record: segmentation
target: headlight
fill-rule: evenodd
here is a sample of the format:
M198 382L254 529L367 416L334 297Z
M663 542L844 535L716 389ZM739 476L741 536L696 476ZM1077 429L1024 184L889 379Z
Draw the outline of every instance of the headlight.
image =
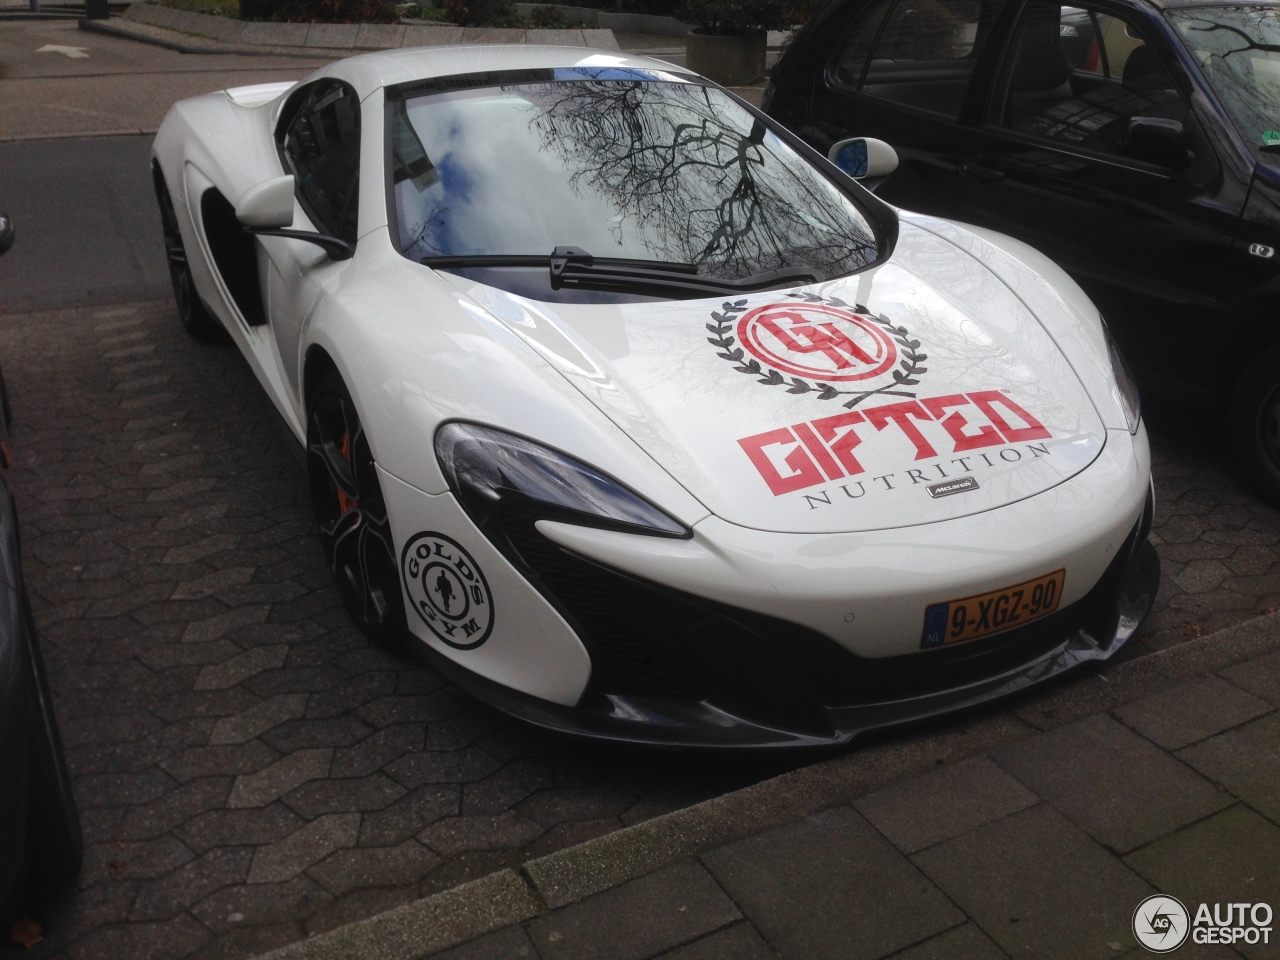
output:
M689 537L690 530L614 480L572 458L528 440L490 428L457 422L444 425L436 434L435 448L443 473L468 514L483 528L507 507L518 503L535 508L544 518L632 532L675 537Z
M1103 328L1112 369L1115 399L1123 413L1130 433L1136 434L1141 418L1141 406L1138 388L1129 368L1104 321Z

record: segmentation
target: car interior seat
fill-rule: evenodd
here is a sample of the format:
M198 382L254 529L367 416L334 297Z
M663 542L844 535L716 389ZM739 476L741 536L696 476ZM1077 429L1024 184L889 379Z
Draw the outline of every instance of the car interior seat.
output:
M1185 110L1171 75L1154 50L1146 43L1130 51L1124 65L1122 76L1122 87L1134 95L1138 102L1130 106L1123 112L1129 116L1144 115L1172 119L1185 120Z
M1021 128L1028 119L1043 115L1052 107L1072 97L1070 82L1071 69L1061 49L1057 22L1046 20L1023 24L1017 31L1015 53L1009 80L1006 123L1013 128Z
M1173 83L1166 69L1150 46L1144 44L1133 49L1129 54L1123 67L1122 82L1124 87L1137 92L1156 90L1172 89Z

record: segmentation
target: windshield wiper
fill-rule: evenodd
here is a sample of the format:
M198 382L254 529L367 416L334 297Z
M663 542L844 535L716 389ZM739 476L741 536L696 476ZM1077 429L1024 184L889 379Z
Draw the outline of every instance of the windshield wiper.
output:
M792 283L817 282L820 272L811 266L801 265L770 270L740 278L728 278L699 275L697 264L651 260L596 257L581 248L558 245L549 257L522 255L493 255L435 256L422 258L421 263L435 268L486 267L523 267L548 265L551 289L578 288L613 290L643 290L674 292L703 296L719 293L749 292Z

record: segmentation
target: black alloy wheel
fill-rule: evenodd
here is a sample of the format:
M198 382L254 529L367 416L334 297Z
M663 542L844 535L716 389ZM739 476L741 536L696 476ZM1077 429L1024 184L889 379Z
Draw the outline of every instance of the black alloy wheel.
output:
M1273 505L1280 506L1280 344L1255 358L1242 375L1231 397L1229 419L1235 451L1258 493Z
M393 538L369 443L347 388L336 371L325 375L312 393L308 416L307 451L308 475L315 518L331 570L347 610L362 630L381 646L395 650L403 649L407 632Z
M26 860L22 899L27 910L37 910L46 905L64 899L71 894L83 860L83 840L80 822L54 712L43 661L31 624L30 608L24 596L23 601L32 688L28 778L28 802L25 846Z
M155 185L161 215L166 257L180 322L189 335L198 340L211 341L222 339L225 335L221 325L206 309L196 290L182 240L174 206L162 178L157 171Z

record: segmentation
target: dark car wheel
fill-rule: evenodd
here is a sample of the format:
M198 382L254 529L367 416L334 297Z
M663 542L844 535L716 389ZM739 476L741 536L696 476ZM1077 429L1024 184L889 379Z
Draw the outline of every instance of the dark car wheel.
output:
M182 240L175 211L167 189L157 173L155 186L161 214L166 257L180 322L186 331L195 339L209 341L220 339L225 335L221 325L207 310L197 294Z
M344 603L354 620L376 642L389 649L403 649L407 630L393 539L369 444L347 388L336 372L326 373L313 392L308 413L307 456L309 481L315 517L331 569Z
M32 630L28 626L27 639L31 670L33 712L28 772L28 798L25 877L23 900L28 909L37 908L71 893L83 859L83 842L80 822L54 712L42 658ZM32 623L28 606L25 611L27 624Z
M1275 505L1280 505L1280 345L1255 358L1242 375L1232 395L1229 416L1235 449L1238 457L1260 495Z

